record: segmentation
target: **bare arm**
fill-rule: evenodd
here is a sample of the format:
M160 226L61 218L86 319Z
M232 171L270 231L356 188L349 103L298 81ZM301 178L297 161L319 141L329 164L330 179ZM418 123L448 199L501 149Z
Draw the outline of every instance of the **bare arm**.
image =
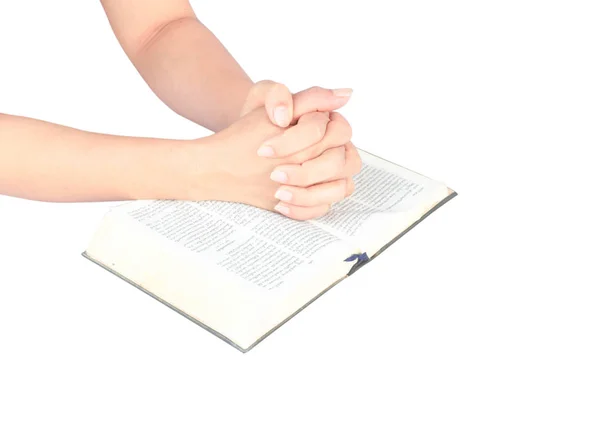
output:
M27 118L0 114L0 194L4 194L36 200L65 202L165 198L180 198L186 196L185 165L192 141L163 140L144 138L123 137L86 132L54 124ZM209 156L207 151L203 156L206 163ZM202 177L203 171L198 171L198 178ZM199 193L207 197L211 193ZM202 160L196 164L201 168Z
M340 115L312 112L300 118L297 125L286 129L275 126L269 120L263 108L258 108L217 134L197 140L170 140L116 136L87 132L29 118L0 114L0 194L44 201L66 202L141 199L220 200L245 203L280 212L296 219L308 219L324 214L331 203L341 200L353 190L349 179L360 168L360 159L350 142L350 128ZM256 150L267 141L276 140L274 146L280 157L265 159L258 156ZM295 138L292 144L305 144L301 152L294 154L288 147L290 138ZM346 146L330 148L333 143ZM276 195L287 191L287 196Z
M126 53L147 83L160 99L178 114L214 131L220 131L239 118L253 83L237 62L219 41L196 17L188 0L101 0L115 34Z

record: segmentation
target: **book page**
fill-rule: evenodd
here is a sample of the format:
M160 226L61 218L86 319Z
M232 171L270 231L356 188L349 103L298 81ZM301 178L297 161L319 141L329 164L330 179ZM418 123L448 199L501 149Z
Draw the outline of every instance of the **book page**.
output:
M449 190L442 184L362 151L363 167L355 179L355 191L352 196L334 205L327 215L312 222L362 248L366 245L372 246L373 237L384 235L390 238L402 231L401 227L413 217L422 216L431 206L447 196Z
M201 258L203 262L212 264L216 270L232 275L247 283L265 290L273 290L281 287L291 280L295 280L303 269L321 259L330 259L335 254L338 262L353 251L340 237L311 223L289 220L278 214L242 204L211 201L197 202L163 201L134 202L122 212L160 236Z
M340 238L311 223L294 221L277 214L244 205L219 202L137 201L116 207L106 215L86 251L89 257L192 318L217 331L241 347L246 348L317 295L346 276L350 267L343 259L356 251Z

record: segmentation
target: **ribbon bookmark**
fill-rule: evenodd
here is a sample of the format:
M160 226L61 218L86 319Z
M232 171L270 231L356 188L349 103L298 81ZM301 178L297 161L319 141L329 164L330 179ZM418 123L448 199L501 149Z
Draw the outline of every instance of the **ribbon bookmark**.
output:
M365 252L358 254L354 254L349 257L344 261L347 262L351 262L356 261L356 262L349 271L348 276L352 274L357 270L363 265L367 263L369 261L369 257L366 252Z
M346 259L344 260L347 262L351 262L355 260L357 260L360 262L367 262L369 259L368 254L367 256L366 252L365 252L358 254L354 254L349 257Z

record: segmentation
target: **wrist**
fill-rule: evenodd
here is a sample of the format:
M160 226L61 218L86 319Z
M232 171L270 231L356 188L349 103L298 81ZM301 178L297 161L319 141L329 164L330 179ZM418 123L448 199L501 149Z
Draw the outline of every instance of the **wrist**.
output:
M204 200L217 200L219 196L218 184L215 179L217 164L217 147L215 147L214 135L199 139L184 141L174 148L172 159L166 176L170 199L195 201Z
M233 157L226 149L225 139L219 133L199 139L180 142L173 150L170 163L163 177L166 181L165 186L168 190L168 199L197 201L204 200L230 200L232 182L233 178L230 171L230 165Z
M122 186L125 190L120 196L124 199L144 200L149 199L179 199L182 193L182 164L186 141L169 140L137 139L130 149L125 149L120 153L126 153L123 163L125 181Z

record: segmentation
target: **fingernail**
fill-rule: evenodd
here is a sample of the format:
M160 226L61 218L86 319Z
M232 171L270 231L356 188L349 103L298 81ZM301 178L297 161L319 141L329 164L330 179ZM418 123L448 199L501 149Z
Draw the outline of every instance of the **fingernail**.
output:
M270 157L274 156L274 151L272 147L268 146L261 146L258 150L257 152L258 156L265 157Z
M280 203L274 207L274 209L282 214L287 215L290 213L290 209Z
M335 96L340 97L349 97L352 95L353 91L351 88L343 88L341 89L333 89L332 91Z
M274 109L274 114L273 112L275 123L281 127L286 127L288 123L288 111L286 107L284 106L279 106Z
M291 192L287 191L288 190L279 189L275 194L275 198L276 198L283 201L289 202L291 201L293 196Z
M284 171L276 170L271 173L270 177L272 181L283 183L287 182L287 175Z

